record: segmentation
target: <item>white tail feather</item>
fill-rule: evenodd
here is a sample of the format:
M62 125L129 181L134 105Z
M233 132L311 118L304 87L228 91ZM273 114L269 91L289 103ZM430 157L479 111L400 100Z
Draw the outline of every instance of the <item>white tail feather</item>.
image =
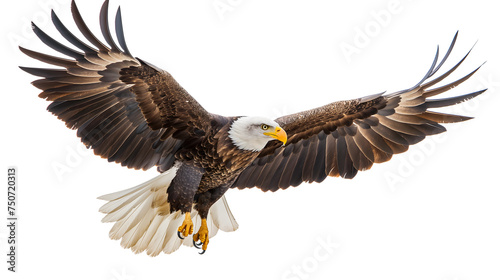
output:
M175 167L138 186L99 197L99 199L109 201L98 210L106 215L101 222L115 222L109 233L110 238L116 240L121 239L121 246L129 248L137 254L146 251L149 256L156 256L162 252L169 254L177 250L181 244L193 247L191 235L182 240L177 237L177 230L184 220L184 216L179 210L170 214L170 207L167 201L167 190L176 174L177 169ZM219 229L227 232L236 230L238 225L231 212L224 196L210 207L207 219L207 224L209 231L209 238L213 238ZM195 234L199 229L202 221L197 211L193 209L191 213Z

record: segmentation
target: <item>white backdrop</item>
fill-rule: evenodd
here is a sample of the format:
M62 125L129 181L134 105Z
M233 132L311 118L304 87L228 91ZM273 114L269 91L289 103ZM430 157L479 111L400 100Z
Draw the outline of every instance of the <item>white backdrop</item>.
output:
M17 65L42 66L19 52L16 45L55 54L32 34L29 24L30 19L56 38L62 38L48 20L53 7L63 22L74 31L69 0L13 1L0 12L2 66L1 117L2 124L1 179L6 187L7 166L18 167L18 273L7 272L7 264L0 265L1 279L35 279L39 277L55 279L165 279L203 277L214 279L420 279L434 280L500 279L500 185L497 179L499 151L496 112L499 102L500 80L498 12L491 1L411 1L407 0L347 1L255 1L233 0L183 1L111 0L111 11L121 4L127 41L133 54L168 71L209 111L227 115L265 115L273 117L322 105L329 102L410 87L424 75L431 63L438 43L443 54L456 31L460 30L455 50L443 70L449 69L478 41L470 56L448 81L465 75L487 60L485 65L468 81L449 94L458 95L484 88L490 88L483 96L448 111L476 117L465 123L448 125L449 132L429 138L387 163L375 166L352 180L329 178L320 184L308 184L275 193L263 193L259 190L229 191L226 197L241 228L232 233L219 232L210 242L207 253L200 257L195 249L183 247L172 255L163 254L155 258L134 254L107 237L111 224L101 224L97 196L137 185L157 175L155 170L143 171L130 170L95 156L84 148L75 133L46 111L47 102L37 97L39 90L28 84L35 78L18 69ZM98 17L101 1L80 1L78 7L92 30L98 30ZM0 227L0 251L6 259L8 231L6 219ZM0 192L1 205L7 205L5 189Z

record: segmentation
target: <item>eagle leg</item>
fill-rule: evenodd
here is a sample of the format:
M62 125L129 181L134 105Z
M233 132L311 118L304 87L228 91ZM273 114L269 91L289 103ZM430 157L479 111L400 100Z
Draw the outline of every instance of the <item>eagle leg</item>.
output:
M199 231L197 233L193 235L193 243L196 248L204 250L199 254L204 254L207 248L209 242L208 233L207 221L206 218L203 218L201 224ZM200 243L194 243L198 241L200 241ZM201 248L198 246L202 245L202 247Z
M180 239L182 239L193 233L194 229L194 225L192 221L190 212L191 212L194 197L198 188L204 172L205 171L201 168L189 163L182 163L176 172L176 174L167 190L168 201L171 207L171 211L175 211L179 210L183 213L185 213L185 219L179 228L177 234Z
M185 214L185 218L182 224L178 229L178 234L179 238L183 239L185 238L181 237L181 234L185 237L193 233L194 228L193 221L192 223L190 212L186 212Z

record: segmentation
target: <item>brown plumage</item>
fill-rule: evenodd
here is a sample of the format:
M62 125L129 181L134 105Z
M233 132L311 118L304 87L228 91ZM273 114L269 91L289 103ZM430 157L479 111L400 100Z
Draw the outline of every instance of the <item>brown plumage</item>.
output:
M435 112L428 110L457 104L480 95L484 90L459 96L441 99L427 99L455 87L472 76L480 67L460 79L451 83L431 89L430 88L447 77L464 61L468 54L448 71L433 80L428 81L445 62L457 39L456 34L449 49L440 64L436 66L438 55L438 51L431 67L422 80L412 88L391 94L380 94L352 100L336 102L314 109L282 117L276 120L289 136L286 148L271 142L264 148L257 158L239 177L233 187L239 188L258 187L265 191L273 191L299 185L303 182L321 182L328 176L352 178L360 171L370 169L373 164L389 161L393 155L407 151L409 146L422 141L426 136L441 133L447 130L439 123L452 123L471 119L467 117Z
M209 240L219 228L228 231L236 230L237 226L223 195L230 188L246 188L257 187L265 191L274 191L307 182L321 182L328 176L352 178L360 171L369 169L373 164L387 161L395 154L401 153L428 136L446 131L440 123L459 122L470 118L434 112L431 109L457 104L481 94L483 90L460 96L441 99L429 99L458 85L472 76L478 69L458 80L440 87L431 88L452 73L464 60L468 54L452 68L434 80L430 79L446 61L456 41L456 34L446 54L438 64L438 53L425 77L413 88L390 94L379 94L351 100L331 103L322 107L278 118L274 121L257 117L225 117L207 112L200 104L179 85L169 73L131 55L124 38L120 9L117 13L115 23L117 43L112 39L108 17L108 0L101 7L100 24L102 33L107 45L98 40L86 25L73 0L72 11L76 26L91 45L79 40L52 12L52 21L62 36L78 50L66 46L56 41L33 24L33 32L47 45L70 58L55 57L20 47L21 51L31 57L59 67L55 69L21 67L24 71L42 78L32 84L43 91L39 96L51 102L47 109L66 123L67 127L76 130L83 143L101 157L131 168L145 170L155 166L162 175L134 188L100 197L108 202L100 210L107 214L102 221L115 223L109 235L112 239L122 239L122 245L137 252L147 251L151 255L174 252L181 244L190 245L194 241L201 241L205 250ZM186 236L192 232L187 218L194 220L194 228L199 230L193 239L180 240L174 235L177 230ZM182 213L192 213L185 218L182 222Z

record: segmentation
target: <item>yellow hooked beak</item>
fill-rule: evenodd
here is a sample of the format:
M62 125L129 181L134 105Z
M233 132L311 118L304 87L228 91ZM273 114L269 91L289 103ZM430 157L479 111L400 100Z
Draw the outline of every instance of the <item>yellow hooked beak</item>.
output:
M274 132L265 132L264 134L280 141L285 145L287 141L287 134L285 131L285 130L278 126L278 127L275 128Z

